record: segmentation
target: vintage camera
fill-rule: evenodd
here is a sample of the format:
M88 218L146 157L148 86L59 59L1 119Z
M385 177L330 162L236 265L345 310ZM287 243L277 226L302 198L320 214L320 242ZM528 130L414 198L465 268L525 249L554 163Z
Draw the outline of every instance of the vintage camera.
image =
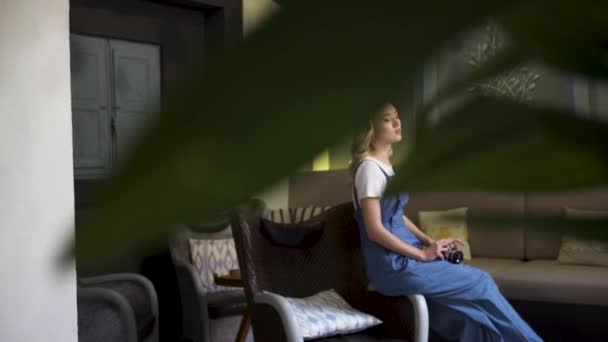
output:
M452 263L456 264L460 264L463 260L463 252L458 250L454 244L450 244L449 246L448 244L448 249L444 254L445 260Z

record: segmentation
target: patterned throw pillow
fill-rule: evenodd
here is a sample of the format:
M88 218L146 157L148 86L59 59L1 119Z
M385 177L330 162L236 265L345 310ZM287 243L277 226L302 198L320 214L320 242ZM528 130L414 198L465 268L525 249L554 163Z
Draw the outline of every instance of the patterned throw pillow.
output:
M327 206L323 207L319 206L308 206L310 207L283 208L271 210L267 211L267 219L274 222L281 223L299 223L307 220L317 215L318 215L331 208L331 206Z
M419 216L421 229L428 235L435 240L446 238L456 238L464 242L465 245L456 244L457 248L463 252L464 258L466 260L471 260L471 255L470 246L468 240L468 232L466 215L468 208L465 207L442 211L420 211Z
M198 272L203 288L206 293L212 293L224 291L230 291L239 290L239 288L233 287L226 287L215 284L213 274L224 275L229 274L230 270L238 269L238 261L235 248L234 239L230 238L226 239L196 239L190 238L191 259Z
M569 235L563 235L562 242L558 257L558 262L562 264L590 265L601 266L608 266L608 243L603 241L599 241L587 239L581 237ZM584 210L569 208L565 208L566 217L573 219L603 219L608 218L608 211Z
M294 314L304 340L314 339L336 335L353 333L358 332L382 323L380 320L375 317L359 311L353 308L332 289L304 298L286 298Z

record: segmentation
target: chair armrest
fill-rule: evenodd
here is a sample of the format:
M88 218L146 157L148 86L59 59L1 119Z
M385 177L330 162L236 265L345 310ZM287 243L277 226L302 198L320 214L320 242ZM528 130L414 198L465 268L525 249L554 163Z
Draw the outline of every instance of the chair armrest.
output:
M151 281L142 275L131 273L116 273L107 275L88 277L80 279L82 285L91 286L100 286L114 289L120 292L120 289L113 288L112 283L124 281L131 281L138 284L144 288L146 292L146 294L150 301L150 307L154 316L158 318L158 300L156 291Z
M182 327L184 336L195 341L211 341L209 322L208 304L205 293L197 273L192 264L178 263L174 263L177 277L181 301L182 315Z
M128 301L121 295L113 290L100 287L77 287L78 317L78 331L79 341L86 342L96 342L110 340L128 342L137 342L137 333L135 315Z
M196 270L192 264L176 263L175 267L180 288L184 286L188 288L187 290L194 295L193 298L188 298L194 300L200 308L207 309L206 293L203 288L198 274Z
M253 306L249 309L253 312L258 311L264 311L264 315L259 315L253 314L254 337L267 341L303 342L303 338L293 312L289 304L284 297L276 294L266 292L255 295L253 299ZM260 317L264 317L265 321L260 321ZM282 330L283 334L277 332ZM278 324L282 325L277 329ZM265 336L260 336L262 334Z
M113 274L80 278L80 286L85 287L100 287L113 290L123 295L129 302L135 314L139 334L141 339L150 335L150 341L154 342L158 341L159 317L159 313L157 293L151 281L142 275L133 273L115 273Z
M423 295L419 294L408 295L408 298L412 304L414 313L414 321L415 327L414 338L414 342L424 342L428 341L429 329L429 320L428 307L425 299Z

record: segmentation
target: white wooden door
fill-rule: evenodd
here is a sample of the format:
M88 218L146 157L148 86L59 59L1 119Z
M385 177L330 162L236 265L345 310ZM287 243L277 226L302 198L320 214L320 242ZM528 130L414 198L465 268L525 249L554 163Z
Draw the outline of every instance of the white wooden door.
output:
M107 52L107 42L103 39L72 34L70 38L71 54L71 82L72 104L73 144L74 165L75 177L80 178L101 177L107 174L111 167L110 112L108 93L109 78Z
M157 118L160 105L160 50L158 46L114 40L110 40L109 44L111 52L112 73L113 79L114 116L113 127L115 136L114 159L119 164L129 152L133 144L141 137L141 133Z

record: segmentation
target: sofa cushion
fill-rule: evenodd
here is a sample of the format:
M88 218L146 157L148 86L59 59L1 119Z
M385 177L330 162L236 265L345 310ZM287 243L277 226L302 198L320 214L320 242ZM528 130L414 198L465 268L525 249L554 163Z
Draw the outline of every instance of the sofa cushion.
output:
M608 201L608 188L592 189L568 192L526 193L526 215L533 216L542 216L561 217L563 214L564 207L568 207L589 210L606 210ZM558 234L545 233L528 230L526 233L526 258L531 260L538 259L557 259L561 244L562 237Z
M471 250L472 258L495 258L502 259L507 258L519 261L524 260L524 232L523 228L517 227L511 227L504 229L495 229L483 226L471 219L469 225L469 242L471 246Z
M493 275L499 287L505 296L511 299L531 301L608 306L608 268L588 266L566 265L559 264L556 260L536 260L523 263L497 271Z
M593 265L602 266L608 266L608 242L595 240L569 234L565 234L562 238L562 244L559 252L558 261L562 264ZM608 211L588 210L582 210L565 207L565 213L566 217L572 219L581 219L585 220L600 219L604 219L608 217Z
M461 240L464 244L464 246L457 244L457 248L463 252L463 256L465 260L471 260L471 252L468 240L467 217L467 212L468 208L464 207L441 211L420 211L419 213L420 228L429 236L433 239L436 240L447 238L455 238Z
M608 243L601 241L590 240L574 236L564 235L562 240L562 244L557 261L562 264L583 265L608 266Z
M526 259L531 260L554 260L558 258L562 238L560 234L539 231L527 230L526 233L526 244L525 251Z
M519 266L525 262L518 260L514 259L502 258L472 258L464 263L484 270L489 273L493 276L498 273L515 266Z
M520 217L524 215L524 193L471 192L426 192L422 193L411 193L409 202L405 207L405 214L419 226L418 211L443 210L460 207L468 207L468 234L472 258L482 257L495 258L510 258L524 260L524 229L520 226L515 226L499 230L488 227L475 220L475 216L491 213L514 215Z

